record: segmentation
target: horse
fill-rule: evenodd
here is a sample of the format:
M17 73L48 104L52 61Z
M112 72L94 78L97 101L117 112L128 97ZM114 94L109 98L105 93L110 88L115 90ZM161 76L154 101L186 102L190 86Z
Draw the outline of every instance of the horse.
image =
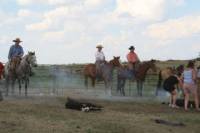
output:
M14 94L14 88L15 80L18 80L19 86L19 93L21 96L21 82L24 81L25 85L25 96L27 96L27 90L29 81L29 77L31 74L31 67L37 67L37 63L36 59L35 52L28 52L28 54L23 57L20 61L18 65L14 67L12 67L12 64L15 64L19 62L18 61L14 63L12 63L12 62L11 60L11 64L9 68L6 80L6 96L8 96L9 89L8 85L9 83L10 78L12 82L12 94ZM14 59L15 60L18 58ZM12 71L13 70L15 71Z
M148 61L140 63L137 70L134 71L136 72L132 72L126 67L122 67L118 69L117 74L117 92L121 94L123 96L125 96L125 92L124 89L126 81L126 79L127 79L131 80L136 81L137 85L137 92L139 96L142 96L143 84L143 83L145 80L146 75L148 70L151 69L155 72L156 70L155 60L151 60L149 61Z
M177 68L173 67L167 67L159 71L158 80L156 91L156 96L158 96L158 92L161 88L162 84L162 81L164 81L168 78L173 75L181 76L182 72L183 74L184 69L184 65L179 65Z
M104 62L106 63L102 64L101 69L102 73L101 76L105 84L105 88L108 92L109 95L111 95L112 83L112 77L113 71L115 67L120 67L121 65L119 61L120 57L114 57L113 59L108 62ZM92 82L92 87L95 87L96 75L96 65L94 64L89 64L85 66L84 69L85 85L88 89L88 78L90 78Z

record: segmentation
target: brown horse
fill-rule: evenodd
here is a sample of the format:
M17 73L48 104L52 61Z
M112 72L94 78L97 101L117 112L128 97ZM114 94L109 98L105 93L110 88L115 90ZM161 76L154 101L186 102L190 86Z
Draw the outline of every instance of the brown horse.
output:
M162 81L166 80L167 78L173 75L181 76L181 74L182 74L184 70L184 66L183 65L179 65L177 68L173 67L168 67L161 70L160 69L158 80L156 91L156 96L158 96L158 92L160 89L162 85Z
M118 67L122 65L120 63L119 61L120 57L114 57L113 59L108 62L107 62L101 66L101 70L102 72L101 76L105 84L105 88L107 89L110 88L110 90L107 90L109 94L110 95L111 95L112 83L112 75L114 68L114 67ZM88 78L90 78L92 82L92 86L95 87L96 75L96 68L95 64L89 64L85 66L84 71L85 81L85 85L88 89Z
M141 96L142 96L143 84L143 83L145 80L146 75L148 70L151 69L154 71L156 71L155 60L151 60L151 61L144 62L138 65L140 66L138 68L134 73L129 70L129 69L125 67L120 67L122 68L118 69L117 88L117 92L120 92L121 95L125 96L125 93L124 89L126 81L126 79L133 80L135 80L137 83L137 87L138 95Z

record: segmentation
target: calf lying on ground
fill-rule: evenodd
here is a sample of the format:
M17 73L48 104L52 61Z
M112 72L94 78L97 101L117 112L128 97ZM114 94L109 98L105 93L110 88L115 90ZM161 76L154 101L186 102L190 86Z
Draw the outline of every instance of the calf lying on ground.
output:
M66 105L65 103L65 108L77 110L86 112L93 111L101 111L102 110L102 106L96 105L91 103L85 102L81 102L79 101L68 97L67 100Z

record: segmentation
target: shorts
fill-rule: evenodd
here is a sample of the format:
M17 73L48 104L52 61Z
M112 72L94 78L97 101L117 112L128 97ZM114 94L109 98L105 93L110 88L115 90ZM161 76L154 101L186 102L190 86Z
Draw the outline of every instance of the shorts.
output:
M175 87L176 83L177 85L179 81L178 81L177 77L173 76L168 77L164 82L163 85L164 90L165 90L171 93L176 89Z
M163 85L164 90L165 90L171 93L176 89L175 87L171 85L172 86L168 85Z
M184 93L191 93L193 94L197 93L197 85L195 84L188 83L184 83L183 86Z

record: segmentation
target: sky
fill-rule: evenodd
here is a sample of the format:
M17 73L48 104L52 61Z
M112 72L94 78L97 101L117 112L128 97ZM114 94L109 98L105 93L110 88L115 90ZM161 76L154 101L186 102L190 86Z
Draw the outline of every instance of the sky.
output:
M122 61L126 61L126 56L129 51L128 48L132 45L136 47L136 51L141 61L146 60L155 59L159 60L178 59L191 59L197 57L200 51L200 0L0 0L0 62L6 62L10 46L14 44L12 41L19 36L23 42L20 44L24 47L25 54L29 51L35 51L38 63L41 64L60 64L83 63L91 63L95 61L94 55L96 51L96 44L102 44L104 47L103 51L107 60L111 60L115 56L120 56Z

